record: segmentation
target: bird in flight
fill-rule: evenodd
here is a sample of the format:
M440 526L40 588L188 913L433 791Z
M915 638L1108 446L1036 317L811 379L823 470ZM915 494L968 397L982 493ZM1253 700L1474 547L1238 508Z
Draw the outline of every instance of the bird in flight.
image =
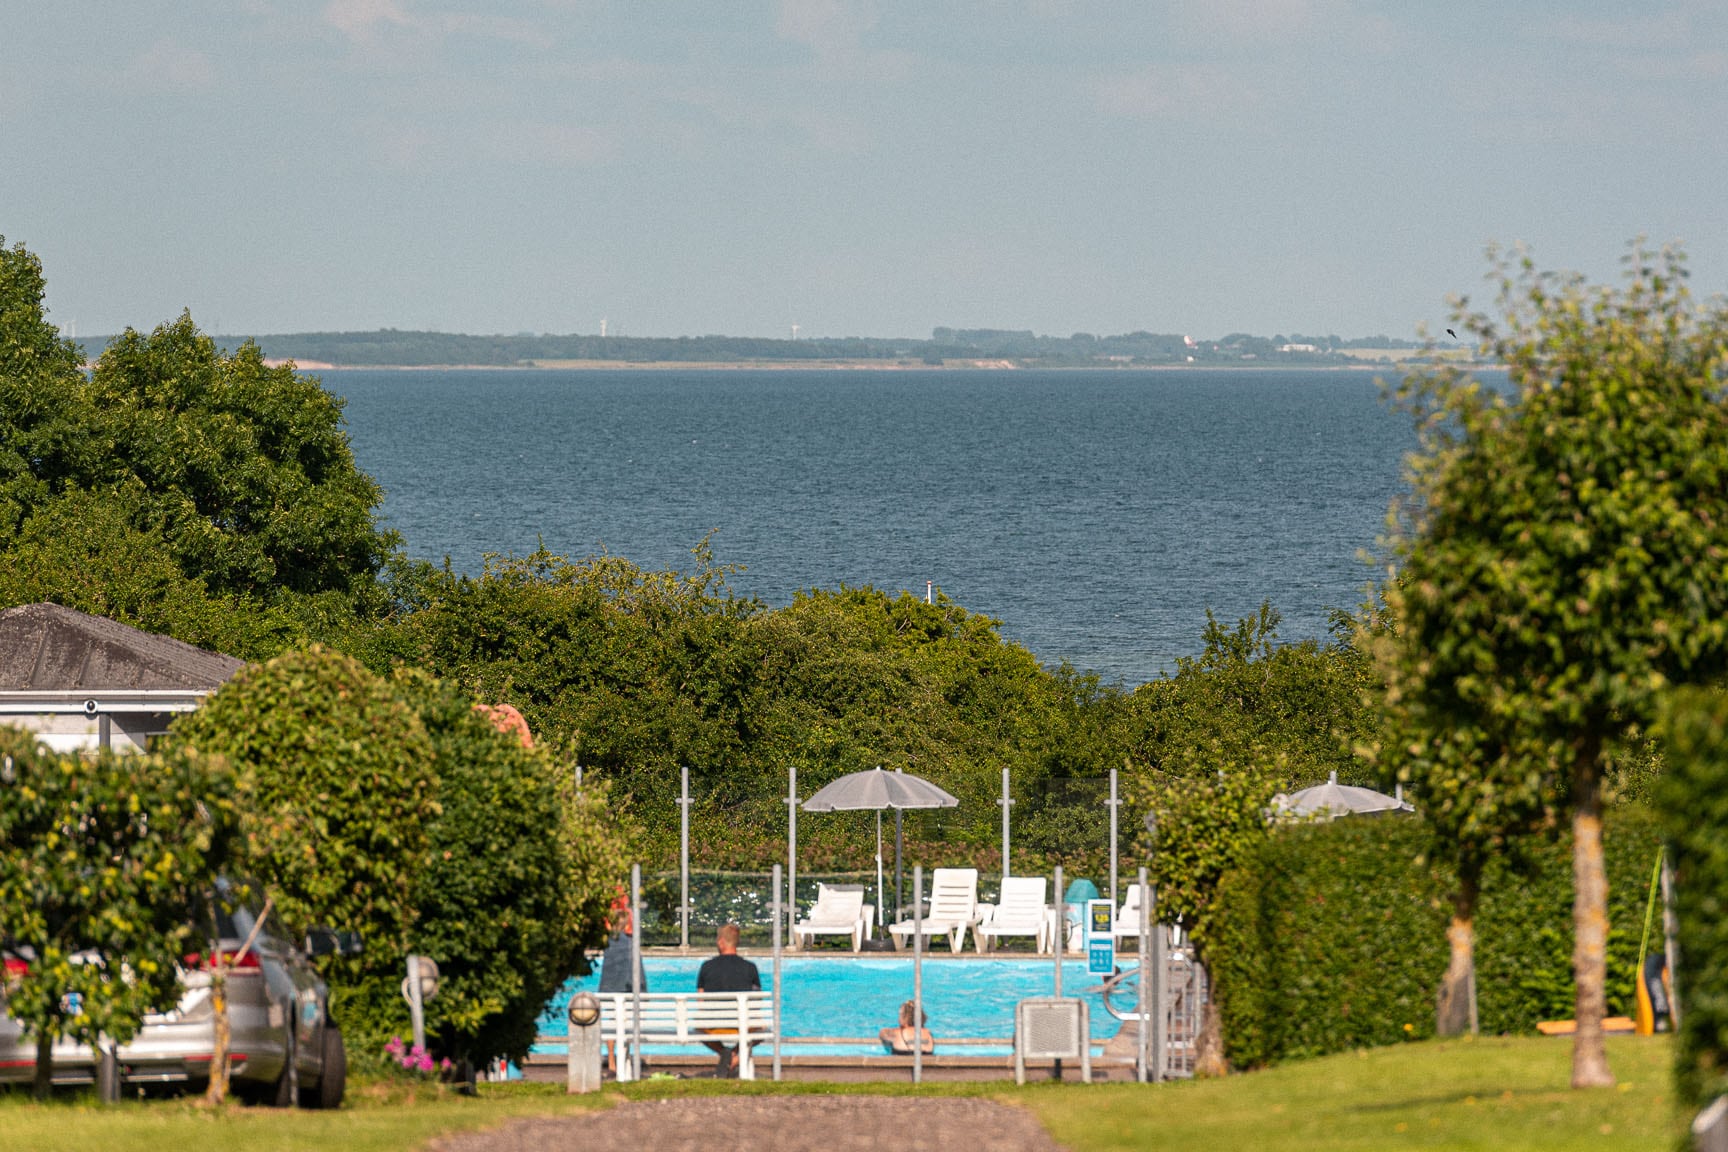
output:
M1457 338L1455 331L1450 328L1446 329L1447 334L1454 339L1458 339Z

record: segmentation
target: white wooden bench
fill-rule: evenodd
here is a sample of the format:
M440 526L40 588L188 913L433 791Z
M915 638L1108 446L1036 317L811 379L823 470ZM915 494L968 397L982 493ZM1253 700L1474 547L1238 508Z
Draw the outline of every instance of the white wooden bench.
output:
M721 1043L738 1046L739 1076L746 1081L756 1078L750 1045L774 1040L771 992L651 992L641 994L640 1040L645 1045ZM632 1018L632 993L600 993L602 1038L617 1045L619 1080L629 1079L629 1062L622 1057L635 1042L636 1032Z

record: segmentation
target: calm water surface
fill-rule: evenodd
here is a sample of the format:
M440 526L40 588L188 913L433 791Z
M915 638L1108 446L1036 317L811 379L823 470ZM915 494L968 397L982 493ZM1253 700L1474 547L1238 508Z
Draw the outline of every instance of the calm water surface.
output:
M778 605L803 588L858 584L922 592L928 579L966 608L990 615L1048 665L1064 661L1134 685L1198 650L1206 607L1230 621L1269 599L1284 613L1286 639L1323 635L1329 608L1354 606L1371 571L1359 554L1375 547L1412 438L1407 419L1383 405L1371 373L1282 371L1032 372L721 371L698 372L352 371L326 373L325 385L348 400L347 419L359 463L386 488L385 514L413 553L477 573L486 552L531 552L542 538L549 549L577 557L604 548L649 567L688 566L691 546L712 529L718 559L747 567L732 587Z

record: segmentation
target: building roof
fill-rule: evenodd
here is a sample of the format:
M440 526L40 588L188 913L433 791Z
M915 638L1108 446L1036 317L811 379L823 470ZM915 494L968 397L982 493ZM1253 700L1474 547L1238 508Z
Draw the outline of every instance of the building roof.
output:
M121 690L182 690L195 693L212 692L245 666L241 660L55 604L39 603L0 610L0 691L88 693Z

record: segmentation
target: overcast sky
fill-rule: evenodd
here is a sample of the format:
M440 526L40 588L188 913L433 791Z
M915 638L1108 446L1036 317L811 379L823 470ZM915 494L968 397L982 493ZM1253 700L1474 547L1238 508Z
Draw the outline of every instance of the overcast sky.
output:
M1443 318L1447 292L1481 292L1486 243L1528 241L1540 263L1609 278L1632 235L1685 242L1701 291L1728 285L1728 4L1700 3L1347 0L1099 0L490 0L0 1L0 233L46 261L54 319L88 335L154 325L188 307L205 329L228 333L395 327L477 332L530 331L694 334L926 335L934 324L1113 332L1406 334Z

